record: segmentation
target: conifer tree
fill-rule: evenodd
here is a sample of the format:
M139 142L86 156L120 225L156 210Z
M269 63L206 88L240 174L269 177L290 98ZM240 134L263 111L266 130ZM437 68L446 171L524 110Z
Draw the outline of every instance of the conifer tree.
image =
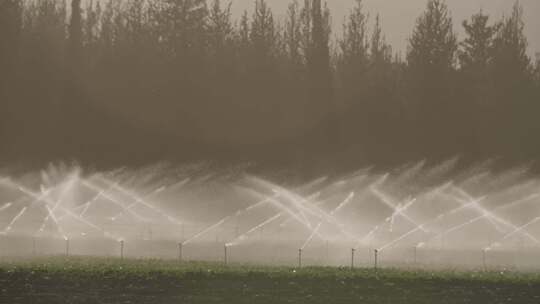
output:
M444 0L429 0L425 12L418 18L412 35L409 40L409 45L407 53L407 77L409 93L409 99L408 110L410 119L419 149L426 153L440 154L452 149L449 141L460 141L456 138L449 139L456 135L456 128L457 112L459 105L455 103L455 73L456 54L458 47L457 38L454 32L452 18ZM419 147L421 142L423 147Z

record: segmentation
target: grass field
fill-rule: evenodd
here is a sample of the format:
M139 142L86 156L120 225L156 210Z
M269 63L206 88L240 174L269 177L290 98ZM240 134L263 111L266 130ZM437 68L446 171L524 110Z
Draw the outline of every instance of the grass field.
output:
M13 260L0 262L0 303L203 303L416 303L540 303L540 274L532 273L439 271L441 272L359 269L355 270L331 268L304 268L300 269L235 265L229 266L207 263L180 263L172 261L148 260L126 260L95 258L60 258L56 257L27 260Z

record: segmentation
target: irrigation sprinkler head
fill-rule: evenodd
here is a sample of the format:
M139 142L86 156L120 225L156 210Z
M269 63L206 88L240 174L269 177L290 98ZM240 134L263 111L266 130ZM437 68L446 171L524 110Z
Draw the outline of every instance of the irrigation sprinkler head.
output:
M374 249L374 267L376 271L378 268L378 259L379 251L378 249Z
M227 265L228 265L228 247L225 243L224 248L224 264Z

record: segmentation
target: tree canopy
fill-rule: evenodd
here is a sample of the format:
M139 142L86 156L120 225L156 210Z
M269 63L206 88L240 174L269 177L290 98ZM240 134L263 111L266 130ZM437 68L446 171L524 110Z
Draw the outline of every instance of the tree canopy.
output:
M458 41L451 13L443 0L429 0L411 32L408 49L403 58L385 41L384 20L365 11L361 0L357 0L343 23L342 31L331 28L331 13L322 0L292 0L285 16L279 19L264 0L255 0L254 12L245 12L237 21L231 14L230 3L217 0L110 0L104 1L0 0L0 71L1 141L0 158L4 161L45 161L69 158L100 165L136 164L161 160L184 161L196 159L247 160L314 165L325 162L340 167L369 163L386 165L424 158L438 159L459 154L471 159L501 156L515 160L527 160L539 157L540 147L535 138L539 130L540 67L527 54L527 40L524 34L523 9L518 2L507 16L495 21L481 10L462 23L466 35Z

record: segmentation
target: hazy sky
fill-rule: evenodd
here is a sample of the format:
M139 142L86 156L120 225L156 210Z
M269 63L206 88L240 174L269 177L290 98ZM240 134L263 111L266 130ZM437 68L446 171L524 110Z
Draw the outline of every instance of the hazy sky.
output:
M407 40L411 33L416 19L425 8L426 0L363 0L365 9L373 19L378 12L381 16L383 29L388 40L396 50L402 51L406 50ZM456 30L460 35L463 31L460 23L481 9L492 16L492 20L498 19L504 14L509 14L514 1L510 0L446 0L452 14ZM526 26L526 32L529 42L529 51L531 56L540 51L540 0L521 0L524 10ZM345 15L353 4L354 0L327 0L328 5L332 11L334 25L334 30L341 32L341 24ZM278 16L283 16L291 0L268 0L269 4ZM251 9L255 0L232 0L234 13L238 16L244 9ZM300 4L304 0L299 0Z

